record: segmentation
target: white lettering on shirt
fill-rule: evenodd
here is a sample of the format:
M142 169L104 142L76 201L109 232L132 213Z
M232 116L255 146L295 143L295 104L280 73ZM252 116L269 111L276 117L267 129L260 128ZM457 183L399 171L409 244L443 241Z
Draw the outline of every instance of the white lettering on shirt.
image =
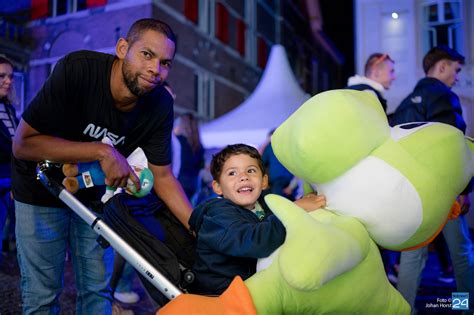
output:
M111 140L114 146L118 145L119 144L123 144L125 140L125 136L120 136L113 133L109 132L107 128L104 128L99 126L95 126L95 125L91 123L84 129L83 134L88 135L93 138L97 139L101 139L105 137L106 136Z

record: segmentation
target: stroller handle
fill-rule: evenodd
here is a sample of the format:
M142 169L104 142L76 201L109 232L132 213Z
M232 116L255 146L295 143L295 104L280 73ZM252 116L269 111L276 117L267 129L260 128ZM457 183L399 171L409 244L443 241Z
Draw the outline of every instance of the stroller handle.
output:
M87 223L98 234L102 237L125 259L154 286L170 300L174 299L182 293L179 289L155 268L142 256L126 242L93 212L82 204L81 202L53 179L49 178L47 174L53 167L57 167L57 164L47 161L39 162L36 170L37 178L52 194L61 200Z

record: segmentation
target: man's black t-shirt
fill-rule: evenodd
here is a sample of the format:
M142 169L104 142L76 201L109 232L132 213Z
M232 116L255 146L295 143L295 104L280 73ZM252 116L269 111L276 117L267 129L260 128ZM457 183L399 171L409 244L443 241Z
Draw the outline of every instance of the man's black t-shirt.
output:
M68 55L58 62L49 78L23 114L22 119L42 134L55 136L69 140L84 142L100 141L106 136L111 139L116 149L126 157L138 147L143 149L150 164L166 165L171 163L171 133L173 121L173 101L169 93L162 87L157 88L138 99L136 107L131 112L122 112L116 109L110 88L112 66L115 56L89 51L79 51ZM36 162L25 161L14 158L12 162L12 183L15 199L21 202L42 206L63 207L62 203L54 198L35 178ZM78 192L79 199L86 203L100 199L101 189L89 188Z

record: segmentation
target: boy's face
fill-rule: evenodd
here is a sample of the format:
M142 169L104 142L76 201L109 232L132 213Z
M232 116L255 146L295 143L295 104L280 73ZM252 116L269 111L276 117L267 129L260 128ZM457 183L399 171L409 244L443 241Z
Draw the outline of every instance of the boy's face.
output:
M268 184L268 176L263 174L258 165L258 161L251 157L245 154L232 155L224 164L218 181L214 180L212 184L214 191L225 198L230 200L236 204L250 210L254 209L257 200L261 194L262 190L267 188Z
M441 81L445 83L448 87L452 87L457 83L458 79L458 75L461 70L461 64L457 61L452 61L446 60L444 70L440 76L441 77Z

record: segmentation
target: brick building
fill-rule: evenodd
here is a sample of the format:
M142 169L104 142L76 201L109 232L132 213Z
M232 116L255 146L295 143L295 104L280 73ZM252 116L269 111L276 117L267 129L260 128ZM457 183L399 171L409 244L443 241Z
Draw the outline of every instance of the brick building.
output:
M310 94L336 87L342 87L341 67L342 59L332 44L319 32L316 37L311 28L308 7L318 6L318 0L295 1L287 0L138 0L20 0L14 9L24 15L26 20L23 24L27 40L25 46L28 58L28 65L22 68L25 78L23 103L27 105L42 85L59 58L69 52L84 49L113 53L117 39L125 34L132 23L139 18L154 17L168 22L178 36L178 48L169 81L177 94L176 111L192 111L204 120L215 118L237 106L253 91L265 66L271 46L278 42L285 47L295 74L304 90Z

